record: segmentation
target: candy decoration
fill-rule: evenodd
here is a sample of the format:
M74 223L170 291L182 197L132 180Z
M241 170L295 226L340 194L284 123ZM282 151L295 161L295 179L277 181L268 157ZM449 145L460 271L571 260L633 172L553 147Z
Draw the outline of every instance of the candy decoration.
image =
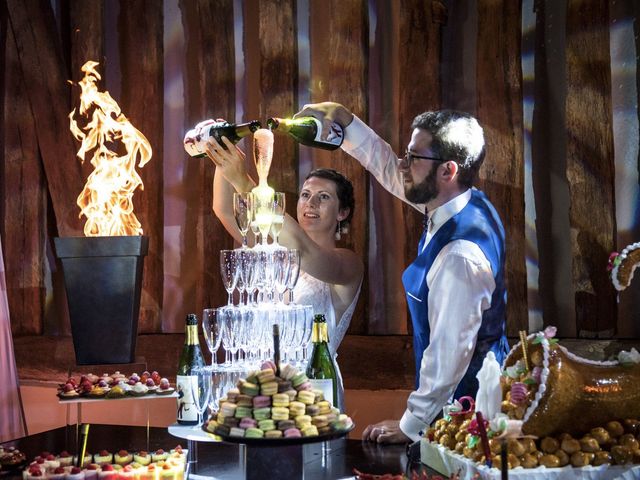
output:
M528 391L527 387L524 383L520 382L514 382L511 388L511 402L516 405L524 404L526 400L528 395Z

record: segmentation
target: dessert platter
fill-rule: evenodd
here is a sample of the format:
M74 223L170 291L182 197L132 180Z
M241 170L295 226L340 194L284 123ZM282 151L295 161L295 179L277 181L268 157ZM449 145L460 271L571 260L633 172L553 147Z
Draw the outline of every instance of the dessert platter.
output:
M445 474L461 471L461 478L500 478L500 469L508 468L510 477L528 479L573 478L589 479L640 478L640 357L638 351L620 352L616 360L600 362L584 359L566 350L555 338L555 328L549 326L545 331L526 336L512 348L501 369L490 352L478 376L480 387L476 398L445 407L445 415L429 429L421 443L421 461ZM484 368L498 370L498 377L483 375Z
M22 468L26 462L26 455L18 449L12 446L4 447L0 446L0 476Z
M149 479L182 480L184 476L187 452L178 445L169 451L159 450L150 453L145 451L131 452L124 450L120 450L115 453L103 450L95 454L85 453L81 467L77 458L65 451L57 455L48 452L43 452L34 458L23 471L23 480L40 480L44 479L63 480L84 480Z
M247 377L239 380L236 388L231 388L220 402L219 411L214 413L202 427L211 436L227 442L251 445L270 446L311 443L343 437L355 427L351 418L334 407L329 400L324 398L322 391L313 389L304 373L287 363L278 370L272 361L263 362L261 369L249 373Z
M63 383L59 384L57 395L60 401L99 400L108 399L139 398L144 397L149 398L174 395L175 389L166 378L161 377L157 370L150 373L146 371L139 375L137 373L127 376L117 371L112 374L95 375L91 373L81 376L79 380L71 376Z

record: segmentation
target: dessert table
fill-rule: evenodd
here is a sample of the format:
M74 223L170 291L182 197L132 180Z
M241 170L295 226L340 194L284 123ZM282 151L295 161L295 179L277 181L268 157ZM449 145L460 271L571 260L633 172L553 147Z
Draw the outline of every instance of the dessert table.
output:
M336 479L353 478L353 468L368 474L379 474L413 472L421 473L425 471L431 475L436 472L419 463L410 462L407 457L405 445L380 446L359 440L340 439L329 442L328 451L323 451L323 443L302 445L303 452L302 456L304 479ZM197 465L191 474L192 478L236 479L245 478L246 474L244 459L241 454L241 446L224 442L198 442ZM147 427L139 427L91 424L86 451L93 453L103 449L113 452L122 449L133 451L145 449L147 444ZM30 460L43 451L58 453L64 450L76 453L75 436L75 426L63 427L33 435L2 444L4 446L12 445L23 451ZM167 428L149 427L149 450L154 451L161 448L167 450L185 442L169 433ZM261 447L260 459L268 459L269 463L264 465L265 475L269 472L270 478L278 478L278 459L287 454L286 447L270 447ZM19 472L3 473L0 477L15 479L22 478Z

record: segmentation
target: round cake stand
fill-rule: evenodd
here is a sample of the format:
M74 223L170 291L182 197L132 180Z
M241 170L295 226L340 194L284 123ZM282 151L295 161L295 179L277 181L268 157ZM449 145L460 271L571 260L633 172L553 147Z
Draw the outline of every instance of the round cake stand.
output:
M204 476L198 475L198 457L197 446L199 442L221 442L222 440L206 433L203 429L201 425L187 426L176 424L168 426L168 432L173 436L187 440L187 461L185 473L185 478L192 478L198 480L212 478L209 476ZM241 447L240 454L240 469L244 479L246 477L245 470L245 465L242 459L245 455Z

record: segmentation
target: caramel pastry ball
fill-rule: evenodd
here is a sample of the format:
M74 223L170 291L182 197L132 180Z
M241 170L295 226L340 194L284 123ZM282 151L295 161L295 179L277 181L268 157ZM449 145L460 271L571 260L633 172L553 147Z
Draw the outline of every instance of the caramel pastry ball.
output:
M450 435L451 437L455 437L456 433L458 433L459 430L458 425L452 423L448 425L446 429L446 433Z
M580 439L580 447L583 452L593 453L599 451L600 449L599 443L594 438L589 435L585 435L584 437Z
M559 461L559 467L563 467L569 464L570 462L570 457L564 450L560 449L554 454L558 457Z
M448 422L443 418L439 418L435 423L435 428L438 429L442 428L447 426Z
M497 438L493 438L489 439L489 445L491 453L495 455L500 453L501 449L501 440L495 439Z
M621 445L625 446L632 450L637 450L640 446L639 442L638 441L634 436L633 434L624 434L618 438L618 444Z
M549 453L549 454L553 453L559 449L560 447L559 441L552 437L546 437L544 438L543 438L540 445L541 445L541 450L545 453Z
M475 450L466 446L463 449L463 454L466 458L473 459L476 453Z
M621 464L631 463L633 456L632 451L628 447L620 445L614 445L611 450L611 455L613 459L616 464Z
M636 435L640 432L640 421L636 419L626 419L622 422L626 433L628 433Z
M617 421L611 421L606 424L605 428L609 433L611 437L618 437L624 434L624 429L621 423Z
M611 438L608 431L602 427L599 427L591 429L590 433L593 438L601 445L607 445L611 443Z
M471 420L470 419L466 419L461 423L459 428L461 432L462 431L467 432L467 429L471 422Z
M530 453L526 453L520 458L521 466L524 468L534 468L538 466L538 457Z
M514 405L510 402L505 400L501 402L501 412L507 414L509 414L514 408L515 410L515 405Z
M454 437L457 442L464 442L468 433L465 431L461 430L455 434L455 437Z
M571 456L571 465L574 467L582 467L588 465L589 465L589 457L585 452L581 452L580 451L573 453Z
M444 433L446 434L441 435L438 441L440 445L445 446L447 446L451 441L451 437L448 435L450 434Z
M580 443L578 440L571 438L567 438L561 442L561 449L570 455L577 452L581 449Z
M560 443L561 442L567 438L574 438L568 433L561 433L561 434L557 436L557 437Z
M612 458L610 453L606 451L598 451L600 452L596 452L593 460L592 465L597 466L603 465L606 464L611 464L612 462Z
M524 446L526 454L527 453L532 453L536 451L537 449L535 442L532 438L523 438L521 441L522 445Z
M543 363L543 354L541 350L536 350L531 353L530 357L531 363L535 366L542 367Z
M512 453L508 453L507 459L509 468L516 468L520 466L520 462L519 458Z
M463 454L463 451L466 446L466 444L464 441L460 441L456 443L455 448L455 452L459 454Z
M516 439L509 439L507 444L508 452L513 454L517 457L523 456L526 451L525 452L525 447Z
M557 456L553 454L545 454L539 458L539 464L548 468L556 468L560 466L560 462Z

